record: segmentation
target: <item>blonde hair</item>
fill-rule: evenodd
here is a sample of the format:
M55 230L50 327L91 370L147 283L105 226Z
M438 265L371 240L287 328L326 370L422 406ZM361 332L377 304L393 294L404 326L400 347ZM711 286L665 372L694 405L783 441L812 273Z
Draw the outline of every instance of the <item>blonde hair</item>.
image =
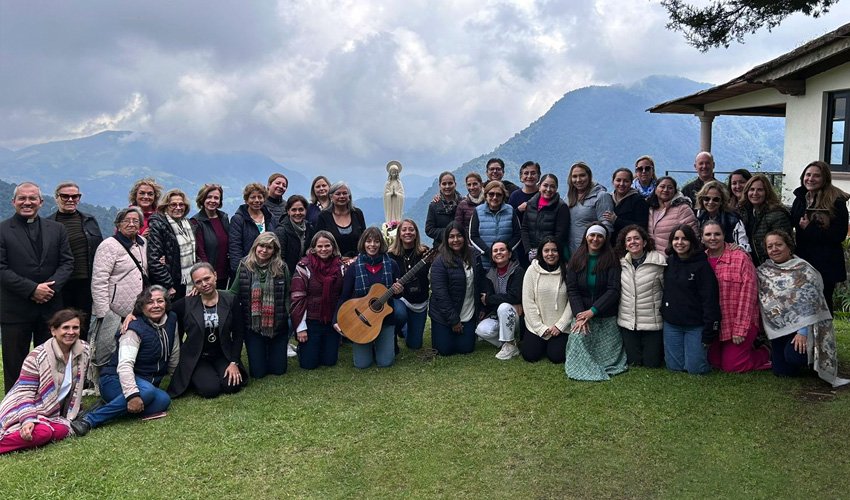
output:
M176 188L168 191L161 197L157 206L157 212L161 213L165 213L169 205L171 197L176 196L180 196L182 199L182 201L185 205L185 210L183 216L184 218L188 212L189 208L187 195L181 190Z
M712 181L706 182L696 195L697 208L705 210L702 198L706 196L711 189L716 189L718 192L721 199L720 207L717 211L721 212L726 211L729 202L730 196L729 192L727 190L726 185L719 181L714 180Z
M135 181L129 192L129 202L132 206L137 204L136 198L139 188L143 185L148 185L154 190L154 200L159 200L161 196L163 187L158 184L154 178L150 177L146 177Z
M273 248L273 253L270 259L267 267L270 273L271 277L276 277L285 276L286 272L285 265L281 257L282 249L279 241L276 235L272 232L267 231L260 234L254 241L248 253L243 262L245 267L252 273L256 273L261 266L256 255L256 248L259 246L269 246Z

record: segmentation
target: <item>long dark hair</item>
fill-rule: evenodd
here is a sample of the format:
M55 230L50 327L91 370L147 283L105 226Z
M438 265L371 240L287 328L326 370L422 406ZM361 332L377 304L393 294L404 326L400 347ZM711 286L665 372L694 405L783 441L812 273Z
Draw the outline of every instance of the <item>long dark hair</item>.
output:
M448 247L448 238L451 231L456 230L461 234L464 240L464 244L460 252L460 256L465 265L472 265L471 255L468 236L464 235L463 226L459 223L453 220L445 228L443 235L443 240L440 245L439 250L439 254L447 267L456 267L457 263L456 259L458 255Z
M689 255L692 255L701 251L702 251L702 244L691 226L687 224L679 224L672 230L668 239L668 244L665 252L667 255L671 255L675 253L672 246L673 240L677 231L682 231L685 237L691 244Z
M596 269L596 273L615 267L619 267L619 261L614 253L610 243L610 235L607 229L601 221L594 221L589 223L585 231L581 244L572 257L567 265L567 269L577 273L582 271L586 268L589 258L589 249L587 241L587 231L595 225L601 226L605 231L605 242L599 252Z
M543 258L543 249L546 244L552 243L555 245L558 252L559 258L557 265L561 272L561 281L565 283L567 259L564 258L564 249L560 241L558 241L554 236L550 235L541 239L540 243L538 245L536 259L539 265L545 269L548 267Z
M670 181L673 185L674 189L678 192L678 184L675 179L669 176L663 176L658 178L656 182L656 186L651 195L647 199L647 203L650 208L656 209L660 207L660 202L658 199L657 192L658 186L662 182L666 180ZM676 193L674 193L675 198Z

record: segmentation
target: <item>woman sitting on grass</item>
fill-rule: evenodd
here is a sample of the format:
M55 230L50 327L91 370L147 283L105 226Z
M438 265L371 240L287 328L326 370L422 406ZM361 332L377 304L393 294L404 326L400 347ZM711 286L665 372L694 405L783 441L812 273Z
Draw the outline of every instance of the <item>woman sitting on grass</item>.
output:
M491 247L491 261L493 265L486 273L480 270L481 279L480 300L484 308L480 314L482 318L476 328L476 335L500 348L495 357L500 360L508 360L520 354L515 341L519 331L520 319L522 315L522 294L524 270L518 262L511 259L512 253L506 242L497 240Z
M442 356L472 353L475 347L476 307L477 301L475 295L475 274L468 241L460 225L453 221L445 227L445 240L441 243L439 255L434 260L431 270L431 285L432 291L429 303L429 316L431 320L432 347Z
M767 234L765 245L769 259L758 270L760 311L766 333L771 342L772 350L772 368L775 375L793 377L799 375L802 369L811 363L818 376L835 387L846 385L849 381L838 377L838 367L835 336L832 318L823 295L823 282L821 276L811 264L793 254L795 247L792 239L785 231L772 231Z
M620 295L620 265L608 240L608 230L601 222L595 221L586 229L584 239L567 266L567 290L571 310L576 314L567 345L565 366L566 374L571 378L577 380L602 381L627 370L626 357L617 324L617 314Z
M0 404L0 454L44 445L67 437L71 431L71 421L79 412L82 392L89 361L89 345L79 339L82 317L82 312L72 309L62 309L54 314L48 322L52 337L27 355L17 381Z
M553 236L545 236L536 249L536 255L525 275L523 282L522 301L525 327L528 331L521 340L520 351L524 360L535 363L545 357L553 363L564 364L568 331L572 316L567 298L565 277L567 261L564 257L564 249L560 239Z
M177 336L177 315L170 311L170 298L167 290L158 284L145 288L136 301L132 314L137 318L129 323L126 333L116 332L118 347L109 362L100 372L100 392L105 404L70 424L78 436L86 435L90 429L127 414L138 414L145 418L154 418L163 415L170 405L171 397L158 387L165 375L174 373L180 356L179 340Z

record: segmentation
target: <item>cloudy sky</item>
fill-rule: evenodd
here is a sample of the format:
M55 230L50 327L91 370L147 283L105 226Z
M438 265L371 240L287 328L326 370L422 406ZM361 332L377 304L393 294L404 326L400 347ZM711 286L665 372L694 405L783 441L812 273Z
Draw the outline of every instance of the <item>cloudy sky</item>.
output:
M655 0L379 1L366 0L238 1L0 1L0 145L13 149L50 140L80 137L106 130L136 130L191 148L210 150L255 150L284 163L311 164L321 168L383 166L392 157L429 172L457 165L492 149L532 122L567 91L593 84L627 83L654 74L676 75L719 84L850 20L850 1L840 2L822 19L793 16L772 33L761 32L740 45L703 54L685 44L682 34L667 31L665 11Z

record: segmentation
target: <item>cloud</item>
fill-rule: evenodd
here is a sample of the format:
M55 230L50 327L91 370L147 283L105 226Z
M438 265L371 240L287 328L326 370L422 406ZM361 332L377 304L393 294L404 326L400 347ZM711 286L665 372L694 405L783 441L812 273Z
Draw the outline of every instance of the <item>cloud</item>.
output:
M453 167L496 146L543 114L562 94L582 86L634 81L652 74L680 75L700 81L720 83L835 27L850 14L850 6L840 3L821 20L795 16L772 32L750 36L747 44L702 54L685 44L682 35L665 30L666 14L657 2L626 0L545 0L432 2L425 0L381 2L367 0L250 2L57 2L0 0L0 114L0 146L17 147L53 139L77 137L109 129L133 129L191 148L214 150L255 150L287 163L321 169L382 168L391 157L418 171Z

